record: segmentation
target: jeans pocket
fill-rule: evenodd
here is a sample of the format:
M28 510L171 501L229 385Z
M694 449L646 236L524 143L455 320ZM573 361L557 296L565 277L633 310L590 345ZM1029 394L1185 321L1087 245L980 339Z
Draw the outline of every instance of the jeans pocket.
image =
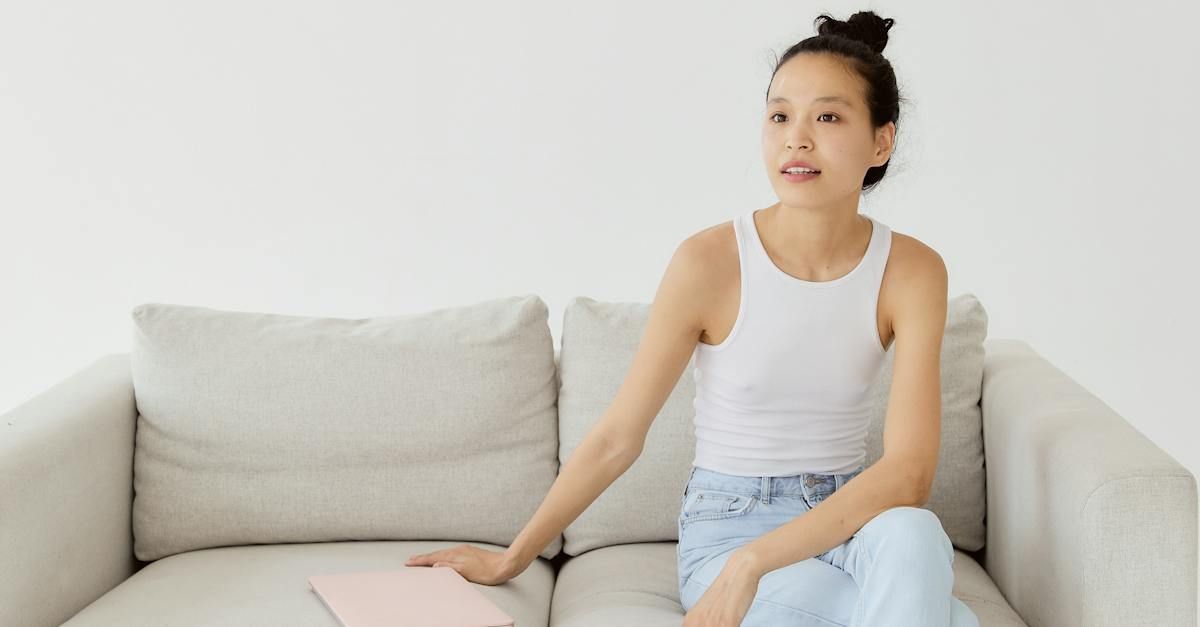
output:
M687 492L680 512L679 521L681 528L695 522L728 519L744 515L750 511L758 499L754 496L733 492L694 487Z

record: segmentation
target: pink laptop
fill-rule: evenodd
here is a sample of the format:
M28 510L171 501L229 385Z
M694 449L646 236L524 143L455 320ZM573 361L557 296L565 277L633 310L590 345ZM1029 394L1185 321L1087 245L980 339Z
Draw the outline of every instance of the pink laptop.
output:
M422 567L382 571L371 571L309 576L308 581L312 589L343 627L515 627L515 620L498 607L451 567Z

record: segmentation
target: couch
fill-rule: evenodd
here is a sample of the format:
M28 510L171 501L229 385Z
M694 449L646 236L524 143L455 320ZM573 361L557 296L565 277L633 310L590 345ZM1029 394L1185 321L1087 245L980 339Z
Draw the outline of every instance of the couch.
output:
M401 315L354 319L267 314L158 303L133 308L129 352L106 354L0 419L0 626L266 625L331 626L337 622L306 584L309 575L403 567L406 556L464 543L502 551L534 513L564 462L608 406L633 358L650 305L575 297L564 310L561 346L553 345L545 302L531 294ZM955 547L955 592L987 626L1193 626L1197 619L1197 490L1195 477L1100 400L1019 339L986 338L986 313L974 294L950 298L942 356L942 443L933 490L925 507L937 513ZM642 456L517 577L499 586L477 586L522 627L679 626L683 618L676 574L677 516L693 453L691 414L694 385L690 364L651 427ZM878 460L891 370L891 348L872 392L875 406L865 464Z

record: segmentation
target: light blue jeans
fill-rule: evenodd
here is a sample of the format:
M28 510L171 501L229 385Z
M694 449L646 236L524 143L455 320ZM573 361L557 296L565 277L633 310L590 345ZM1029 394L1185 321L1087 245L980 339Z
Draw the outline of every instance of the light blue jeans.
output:
M756 596L742 623L742 627L893 627L979 627L978 617L960 600L952 595L954 549L935 513L922 507L894 507L878 514L845 542L819 555L771 571L760 579ZM690 610L717 578L730 555L739 548L807 512L864 470L862 466L847 474L802 474L790 476L734 476L694 466L682 496L678 525L677 555L680 601L685 611Z

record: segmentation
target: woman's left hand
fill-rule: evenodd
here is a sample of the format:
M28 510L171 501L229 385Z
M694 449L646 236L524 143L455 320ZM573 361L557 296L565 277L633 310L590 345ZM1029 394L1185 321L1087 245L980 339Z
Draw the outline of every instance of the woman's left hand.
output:
M748 612L757 592L760 576L750 568L740 563L736 556L731 556L717 578L696 603L686 614L682 627L739 627L744 617Z

